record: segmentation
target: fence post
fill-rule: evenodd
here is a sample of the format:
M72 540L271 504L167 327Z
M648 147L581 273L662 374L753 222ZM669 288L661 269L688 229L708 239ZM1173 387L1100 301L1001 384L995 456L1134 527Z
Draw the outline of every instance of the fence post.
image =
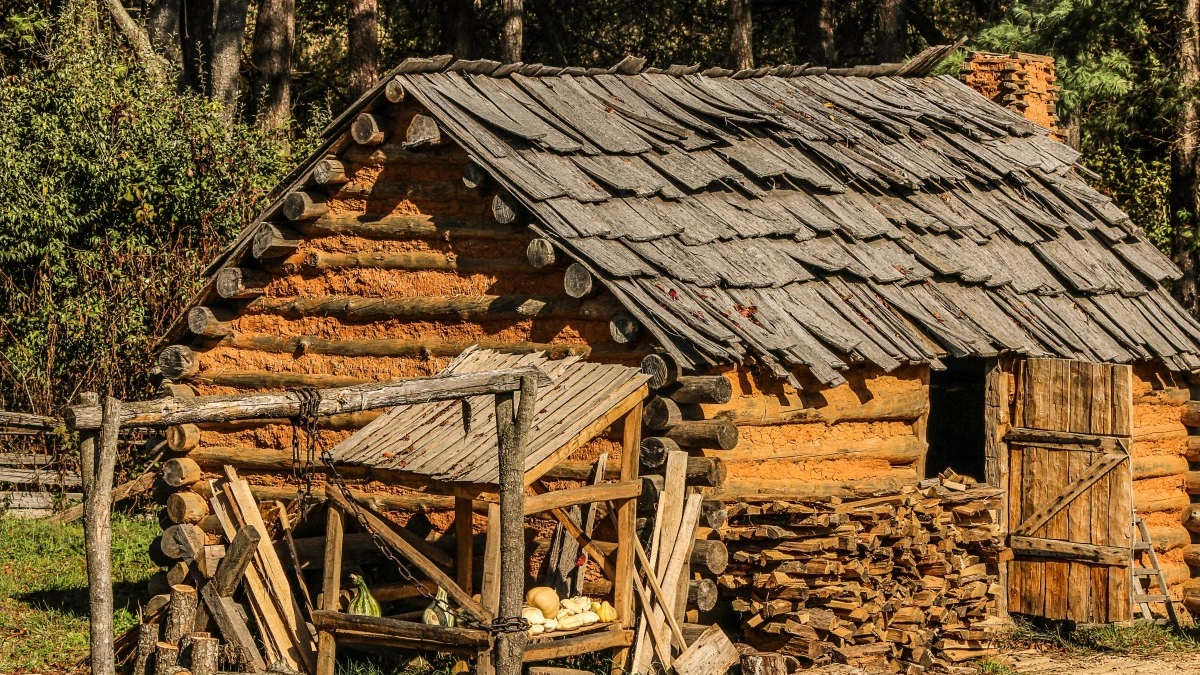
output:
M111 561L111 526L112 492L116 461L121 401L110 396L104 400L102 422L99 432L87 432L81 439L81 463L84 492L84 533L89 589L89 619L91 650L91 672L95 675L113 675L115 669L113 623L113 599ZM93 405L98 397L94 392L82 395L86 403L89 396Z

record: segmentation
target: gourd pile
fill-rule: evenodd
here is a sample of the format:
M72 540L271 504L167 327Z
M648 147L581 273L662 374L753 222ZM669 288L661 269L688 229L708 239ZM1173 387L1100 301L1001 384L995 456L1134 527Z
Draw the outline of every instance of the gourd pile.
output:
M522 616L530 623L529 634L535 636L554 631L568 631L600 622L610 622L616 619L615 609L607 601L599 602L585 596L561 599L552 588L543 586L530 589L526 596L526 604L522 611Z

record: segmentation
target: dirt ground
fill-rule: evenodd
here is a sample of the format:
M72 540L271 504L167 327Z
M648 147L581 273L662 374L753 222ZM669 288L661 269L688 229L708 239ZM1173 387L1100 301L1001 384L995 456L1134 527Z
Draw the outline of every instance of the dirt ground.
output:
M1042 653L1030 650L1008 654L995 660L1004 663L1022 675L1123 675L1127 674L1148 675L1173 675L1200 672L1200 653L1177 653L1146 657L1096 654L1081 657Z

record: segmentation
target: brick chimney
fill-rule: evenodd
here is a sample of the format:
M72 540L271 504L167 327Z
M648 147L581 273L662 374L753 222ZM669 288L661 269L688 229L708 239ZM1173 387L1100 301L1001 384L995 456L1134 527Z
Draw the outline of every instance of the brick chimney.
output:
M1055 111L1058 93L1061 88L1055 84L1054 62L1051 57L1017 52L1002 54L982 52L972 52L964 63L960 76L965 83L986 97L1050 131L1056 140L1064 140L1058 126L1058 118Z

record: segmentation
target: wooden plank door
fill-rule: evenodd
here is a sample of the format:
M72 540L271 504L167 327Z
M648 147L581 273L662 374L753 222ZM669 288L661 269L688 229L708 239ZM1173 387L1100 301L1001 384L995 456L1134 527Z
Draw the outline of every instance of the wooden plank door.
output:
M1131 367L1058 359L1029 359L1016 364L1009 443L1008 510L1011 545L1015 557L1008 565L1008 611L1082 623L1111 623L1131 620L1132 512L1132 479L1129 452L1132 424L1132 376Z

